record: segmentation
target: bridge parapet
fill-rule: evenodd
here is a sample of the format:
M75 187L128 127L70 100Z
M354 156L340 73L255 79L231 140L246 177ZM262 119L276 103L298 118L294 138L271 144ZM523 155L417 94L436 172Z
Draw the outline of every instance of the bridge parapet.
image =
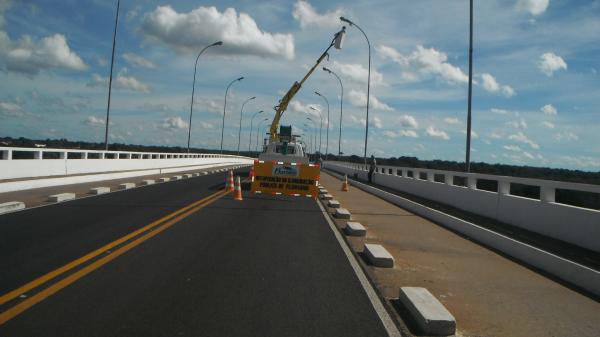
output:
M389 188L448 205L476 214L589 249L600 253L600 210L584 205L575 206L557 199L557 194L574 193L587 194L597 198L600 194L600 186L595 185L495 175L391 166L378 166L373 178L375 183ZM362 179L367 179L368 165L344 162L326 161L323 166L351 176L355 175Z
M197 153L136 152L132 151L113 151L70 149L0 147L0 180L19 179L101 173L123 171L161 169L175 167L195 166L219 164L252 164L253 159L248 157L229 155Z

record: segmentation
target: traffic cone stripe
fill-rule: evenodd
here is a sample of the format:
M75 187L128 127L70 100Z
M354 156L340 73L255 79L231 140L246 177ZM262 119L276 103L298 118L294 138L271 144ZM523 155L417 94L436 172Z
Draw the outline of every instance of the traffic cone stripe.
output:
M347 192L349 190L348 187L348 183L347 174L346 176L345 174L344 179L342 186L342 191Z
M234 183L233 172L231 169L229 172L229 175L226 181L226 191L229 192L233 192L234 190Z
M238 200L239 201L243 200L242 195L240 178L241 177L237 176L235 181L234 194L234 200Z

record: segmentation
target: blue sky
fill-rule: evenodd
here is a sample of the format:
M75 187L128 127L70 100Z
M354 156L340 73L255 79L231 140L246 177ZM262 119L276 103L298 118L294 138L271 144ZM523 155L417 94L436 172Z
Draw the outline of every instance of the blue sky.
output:
M232 85L228 99L225 127L225 149L237 149L241 102L252 96L258 97L245 105L242 127L242 148L248 149L250 115L262 109L253 125L273 116L273 107L294 81L300 80L342 25L338 18L342 14L360 25L368 35L372 46L369 152L379 156L414 156L424 159L464 160L468 63L468 0L378 1L145 1L123 0L121 5L111 107L110 140L125 143L186 146L194 60L200 48L221 39L225 45L210 48L199 60L192 130L192 146L219 148L224 90L229 82L242 75L245 79ZM473 120L472 161L567 168L600 171L600 137L598 130L600 110L600 1L505 0L501 1L475 1ZM0 1L0 136L103 141L113 28L116 1ZM367 46L363 35L354 27L348 27L344 49L331 51L329 60L322 64L337 73L344 83L342 152L363 155L366 90ZM307 115L319 123L321 119L311 107L321 111L326 124L327 110L323 99L313 94L316 89L330 100L329 152L337 152L338 144L340 86L336 78L320 69L307 81L283 117L283 124L293 124L299 132L312 133L305 125ZM325 151L325 127L321 151Z

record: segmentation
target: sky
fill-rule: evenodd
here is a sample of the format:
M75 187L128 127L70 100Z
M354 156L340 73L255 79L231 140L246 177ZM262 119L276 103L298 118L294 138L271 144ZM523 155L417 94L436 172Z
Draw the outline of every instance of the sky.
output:
M144 145L186 146L195 60L201 48L220 40L224 45L208 48L198 60L194 99L191 146L219 149L226 86L241 75L245 79L233 83L227 97L223 148L232 150L254 148L258 128L262 137L274 114L274 107L294 82L301 79L342 27L340 16L348 17L365 31L371 43L371 76L367 156L387 157L412 156L427 160L435 159L463 161L465 156L468 77L469 0L430 0L276 1L254 0L234 1L122 0L120 9L115 56L108 141ZM472 130L471 161L600 171L600 0L475 0L474 7ZM92 0L38 1L30 0L14 1L0 0L0 136L50 138L103 142L104 135L116 1ZM364 155L368 54L367 40L356 27L347 25L343 49L332 49L322 65L337 73L343 84L341 151L346 154ZM322 152L338 152L341 88L337 78L319 68L304 84L281 119L307 140L313 135ZM243 107L241 137L238 137L242 104L253 96Z

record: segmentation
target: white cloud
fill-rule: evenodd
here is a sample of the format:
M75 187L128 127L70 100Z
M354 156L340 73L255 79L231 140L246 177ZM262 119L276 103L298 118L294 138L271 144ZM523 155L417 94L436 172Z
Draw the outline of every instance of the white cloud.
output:
M334 60L331 69L338 73L343 75L353 81L358 83L362 83L366 84L368 79L368 69L363 66L359 64L341 63ZM384 85L383 75L375 69L371 69L371 85Z
M93 116L89 116L82 122L85 124L93 126L104 126L105 124L105 120L101 118ZM113 123L108 123L111 124Z
M561 160L567 164L574 166L581 167L592 167L599 168L600 166L600 159L592 157L584 156L563 156L562 155Z
M506 125L510 126L517 129L527 129L528 125L524 119L521 118L518 120L506 122Z
M552 52L548 52L541 55L538 63L538 67L540 71L549 77L553 76L555 71L563 70L567 70L567 64L562 57L557 55Z
M260 30L253 18L245 13L237 13L234 8L228 8L221 13L214 7L199 7L187 13L178 13L170 6L159 6L153 11L145 14L142 22L141 31L148 38L172 47L178 51L189 52L197 52L199 47L207 45L219 40L223 41L224 45L212 48L211 52L236 55L251 55L267 57L294 59L294 43L292 34L271 33Z
M384 45L380 45L375 50L385 59L389 59L403 66L411 65L417 68L420 73L424 75L431 75L439 77L449 83L468 83L468 77L461 69L447 62L448 58L446 54L433 48L425 48L421 45L417 45L416 49L409 56L405 56L393 48ZM417 75L413 73L412 75Z
M555 128L555 125L552 123L548 121L543 121L542 124L544 126L547 128L551 129Z
M522 154L529 159L534 159L535 157L530 153L526 151L523 151Z
M412 130L400 130L396 132L390 131L388 130L383 132L383 135L388 138L404 137L413 138L418 138L418 135L416 131Z
M365 108L367 103L366 94L364 91L354 90L350 90L348 95L348 99L353 106L361 108ZM393 111L394 109L382 102L374 96L370 94L370 107L375 110L388 111Z
M1 101L0 102L0 113L7 116L16 117L21 117L25 115L25 113L23 110L22 106L16 103Z
M379 129L383 127L383 123L382 123L381 119L375 116L372 120L372 124L374 127Z
M515 134L509 135L508 139L511 140L527 144L532 148L535 149L539 149L539 145L527 137L523 132L519 131L519 132Z
M521 11L528 12L533 15L539 15L543 13L547 8L549 4L549 0L518 0L516 6L517 10Z
M427 135L431 136L430 137L443 139L445 140L449 140L450 138L447 133L441 130L436 129L434 126L429 126L426 130Z
M39 73L40 71L55 68L60 68L79 71L87 69L87 65L83 61L76 53L71 50L64 35L60 34L56 34L45 37L37 41L28 35L24 35L16 42L11 41L6 32L0 30L0 66L5 69L12 72L25 74L30 77Z
M518 152L522 151L520 147L516 145L506 145L502 147L505 149L511 151Z
M513 88L507 85L501 85L496 81L495 77L488 73L482 73L481 77L483 84L483 88L487 91L493 93L500 93L507 97L510 97L516 94Z
M571 132L567 131L563 131L565 132L560 132L555 134L554 137L555 140L560 141L575 141L579 140L579 137L575 134Z
M113 87L116 89L120 89L140 92L145 93L151 92L149 86L134 77L126 75L126 72L120 72L113 80ZM91 81L86 84L86 86L91 87L108 87L108 77L103 77L97 74L93 74Z
M474 139L478 139L479 137L477 133L473 130L471 130L471 138ZM461 132L466 135L467 134L466 130L462 130Z
M490 111L497 114L501 114L504 115L509 113L510 111L503 109L492 108Z
M448 118L444 118L444 122L451 125L459 124L461 122L457 119L459 118L451 117L446 117Z
M315 117L320 118L320 114L316 111L310 108L312 107L320 111L321 110L319 105L305 104L304 104L298 100L293 100L289 103L288 107L292 112L301 113L299 114L303 117L301 118L304 119L303 114L307 114ZM324 120L325 122L326 118L326 116Z
M148 68L156 68L156 65L152 62L140 56L133 53L125 53L123 56L126 61L131 64L137 66Z
M293 15L294 19L299 22L301 28L312 26L323 28L330 28L339 27L341 24L339 17L343 15L344 12L340 9L336 9L335 11L328 11L323 14L319 14L309 2L300 0L295 3L292 15Z
M546 104L541 108L540 109L544 114L549 115L557 115L557 109L550 104Z
M162 123L158 125L159 128L171 131L174 130L183 129L187 129L188 127L188 123L184 121L181 117L175 116L177 117L173 117L165 118L162 122Z
M418 123L414 116L407 115L403 115L397 118L397 119L401 126L405 127L414 128L418 128Z

